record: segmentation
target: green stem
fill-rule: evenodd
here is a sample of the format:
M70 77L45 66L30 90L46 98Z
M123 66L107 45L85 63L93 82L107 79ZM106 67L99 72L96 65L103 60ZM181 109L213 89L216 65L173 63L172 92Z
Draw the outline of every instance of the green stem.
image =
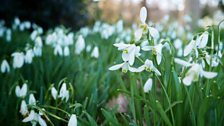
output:
M156 76L159 81L159 83L160 83L162 88L164 92L169 105L170 107L171 105L171 103L169 97L165 88L158 76L156 74ZM172 121L173 122L173 126L175 126L175 121L174 117L173 110L174 109L170 108Z
M185 85L184 87L186 91L187 95L187 96L190 106L191 112L192 110L193 121L193 125L196 126L195 114L193 108L192 101L191 103L190 95Z

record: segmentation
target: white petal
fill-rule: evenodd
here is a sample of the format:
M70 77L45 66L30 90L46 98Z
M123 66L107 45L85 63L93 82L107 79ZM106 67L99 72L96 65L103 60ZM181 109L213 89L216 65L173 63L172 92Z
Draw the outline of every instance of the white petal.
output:
M122 52L122 58L124 62L125 60L125 62L129 60L130 54L130 52L126 53L127 52Z
M145 23L147 16L147 11L146 7L142 7L140 11L140 19L142 23Z
M166 43L162 46L165 47L168 51L169 49L170 55L171 53L171 48L169 44L167 43Z
M63 83L60 90L59 96L63 101L65 99L66 101L66 103L69 97L69 93L66 86L66 83Z
M143 49L141 50L148 51L152 50L153 46L145 46L141 48Z
M157 53L156 58L158 64L160 64L162 59L162 48L163 46L164 45L160 44L156 46L155 47Z
M145 63L143 64L146 66L150 68L154 67L153 66L153 62L150 60L146 59Z
M144 88L143 88L145 93L151 90L152 86L152 79L150 77L146 82L144 86Z
M137 56L137 57L141 55L140 52L140 47L138 45L135 49L135 56Z
M198 49L195 49L195 55L197 59L199 55Z
M96 48L95 46L91 54L91 57L98 58L99 56L99 49L96 45Z
M180 65L188 67L192 65L191 63L185 61L178 58L176 58L174 59L175 63L180 64Z
M129 71L134 72L140 72L140 69L132 67L129 66L128 70L129 68Z
M82 35L79 35L79 36L76 42L75 47L75 54L80 54L85 48L85 41Z
M122 71L126 71L125 72L129 70L129 66L130 67L128 62L125 62L123 66L122 64Z
M17 85L15 89L15 93L17 97L20 97L20 87Z
M139 41L141 39L143 32L143 30L141 29L137 29L135 32L135 41Z
M28 84L24 83L20 91L22 91L20 93L21 97L25 97L27 93L27 85Z
M29 116L23 119L22 122L29 122L35 120L36 113L32 110L31 111L29 114Z
M158 30L152 27L148 27L150 34L154 39L158 39L159 38L159 34Z
M27 104L26 104L25 100L22 100L20 108L20 112L24 117L28 112Z
M141 71L145 70L145 65L143 65L139 67L136 69L136 72L143 72Z
M193 40L185 47L184 52L184 56L186 56L191 53L191 52L193 49L195 45L195 40Z
M30 94L29 99L29 105L36 105L36 100L33 94Z
M68 125L69 126L77 126L77 118L75 114L72 114L69 120Z
M209 79L211 79L217 76L217 73L216 72L212 72L202 71L202 73L201 74L205 77Z
M129 44L121 43L117 43L113 44L113 45L119 49L117 50L124 50L124 49L129 47L130 45Z
M34 50L30 49L26 52L25 58L24 56L25 60L24 58L25 63L29 63L28 64L32 63L32 60L34 56L33 51Z
M157 68L155 67L152 68L155 73L160 76L161 76L161 74Z
M54 48L54 55L57 55L62 56L63 52L62 48L59 44L55 46L57 47Z
M117 70L121 68L125 63L126 62L119 64L113 66L108 69L111 70L114 71L112 70Z
M68 47L67 45L64 49L64 56L69 56L70 52Z
M47 126L47 125L44 119L43 120L39 114L38 120L40 125L41 126Z
M200 44L199 45L198 44L199 48L203 48L206 47L208 40L209 33L207 31L205 32L198 38L200 38L199 42L200 40Z
M132 66L134 64L135 58L135 47L134 47L130 49L129 60L129 64Z
M161 54L157 54L156 57L156 58L158 65L161 63L162 58Z
M13 68L21 68L23 66L25 57L24 58L24 54L19 52L16 52L12 54L13 58Z
M65 93L65 97L66 103L68 101L69 97L69 92L68 89Z
M191 75L186 76L183 80L183 84L187 86L191 85L191 84L193 80L193 75L189 74Z
M54 99L55 100L56 100L58 93L56 89L54 88L56 87L52 87L51 90L51 94Z
M1 71L2 73L9 72L10 72L10 67L7 61L8 60L3 60L1 66Z

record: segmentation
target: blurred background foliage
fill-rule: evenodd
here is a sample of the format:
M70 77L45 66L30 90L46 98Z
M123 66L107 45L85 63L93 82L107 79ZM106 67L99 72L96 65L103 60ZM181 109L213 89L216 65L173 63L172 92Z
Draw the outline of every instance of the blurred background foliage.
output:
M54 27L60 24L74 29L77 29L86 24L87 24L89 16L88 15L86 8L87 0L1 0L0 3L0 19L4 19L8 25L12 25L11 24L15 17L19 17L22 21L27 20L33 22L34 22L39 25L46 29L49 28Z
M47 104L51 105L55 103L49 95L44 93L50 93L48 88L52 83L56 87L60 87L59 82L66 77L66 82L71 83L74 89L74 95L72 94L68 104L79 103L84 106L72 112L77 114L79 123L84 126L96 124L109 125L144 125L144 123L151 124L165 125L170 124L171 118L170 112L167 101L163 99L165 97L165 93L161 91L160 85L158 85L158 90L146 95L142 91L140 87L136 87L135 83L142 84L147 79L147 75L135 74L124 74L118 71L112 72L108 70L110 66L121 61L120 53L113 45L120 33L114 34L108 38L102 38L99 33L96 33L85 36L86 44L99 47L100 55L98 59L91 58L86 50L80 55L74 55L75 44L71 46L71 55L67 57L61 57L53 55L53 48L46 46L43 47L43 57L34 58L32 64L25 64L23 68L19 69L12 69L11 73L7 74L0 74L0 80L1 84L0 93L0 124L15 125L27 125L20 121L24 118L18 114L20 102L15 96L14 89L16 85L20 85L28 80L29 90L34 93L40 105ZM224 8L221 0L217 0L215 5L208 3L201 5L199 0L186 0L182 3L176 4L178 0L171 0L167 2L166 0L155 0L151 3L148 3L149 0L0 0L0 19L4 20L6 25L10 27L15 17L17 17L22 21L29 21L37 24L45 29L42 38L44 40L49 31L53 31L53 28L59 25L65 25L67 31L74 33L74 41L76 41L79 34L81 34L70 29L78 30L84 26L92 25L98 20L112 23L116 22L120 19L124 19L124 25L135 26L133 23L139 22L139 11L141 6L146 6L148 11L148 21L159 22L167 15L171 15L171 21L165 23L164 27L169 27L168 23L173 23L177 19L179 23L184 25L183 19L188 15L192 16L193 20L199 20L207 16L214 16L213 12ZM223 84L220 91L216 86L212 92L216 95L208 98L201 90L199 98L194 90L200 88L195 85L188 88L192 94L193 103L198 122L202 125L207 121L211 124L219 125L221 126L224 119L223 110ZM174 105L180 105L174 108L175 123L179 125L193 125L193 115L189 105L184 85L180 85L177 79L178 73L170 71L171 65L164 62L164 66L163 70L166 78L171 78L169 84L165 81L170 89L177 89L173 91L166 89ZM16 51L23 51L27 43L32 43L30 36L31 31L24 31L12 30L12 38L11 42L7 42L4 38L0 38L0 60L7 59L12 65L11 54ZM127 111L117 112L116 107L112 102L120 98L124 101L124 94L130 103L125 105ZM53 120L56 125L67 125L57 120ZM154 109L151 110L143 105L146 103ZM150 101L154 101L149 103L139 98L145 98ZM213 24L208 20L205 24L205 26ZM223 80L224 74L221 74L218 80ZM162 103L153 103L158 99ZM84 115L84 111L90 114L88 116ZM157 97L150 97L154 94L158 94ZM57 113L59 116L64 117L62 113ZM221 65L218 69L223 73ZM176 31L178 34L178 28L170 31ZM104 109L109 106L114 109ZM189 41L182 39L185 44ZM219 14L217 17L223 19ZM174 6L170 6L173 1ZM171 58L167 58L169 63ZM168 110L165 112L161 108ZM68 110L67 107L62 109ZM218 105L214 105L216 101ZM144 114L144 119L141 115ZM105 31L111 30L109 28ZM223 42L223 35L221 39Z

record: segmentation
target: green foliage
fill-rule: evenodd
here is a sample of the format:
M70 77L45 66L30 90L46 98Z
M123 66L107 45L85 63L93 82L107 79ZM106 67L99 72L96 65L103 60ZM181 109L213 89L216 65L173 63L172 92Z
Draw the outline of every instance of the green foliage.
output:
M70 46L71 54L66 57L54 56L52 47L45 45L43 47L43 55L40 57L35 57L32 64L25 64L21 69L11 69L10 73L6 74L0 73L0 124L9 125L26 125L20 121L24 118L19 113L20 104L21 100L15 97L15 86L27 82L29 90L28 94L33 93L38 101L36 109L42 111L46 114L45 120L48 124L61 125L67 125L70 114L75 113L78 118L78 125L87 126L95 126L100 125L105 126L109 125L114 126L121 126L125 125L136 126L146 125L179 126L183 125L188 126L200 126L207 125L222 126L224 123L224 84L223 57L220 65L215 68L206 68L218 72L218 76L214 79L209 80L201 79L187 87L180 82L178 77L184 77L178 73L179 67L174 62L175 53L169 54L167 50L163 51L164 56L161 64L156 66L161 72L162 76L153 75L153 89L149 92L144 94L143 85L149 76L145 73L122 73L119 71L112 72L108 70L111 65L121 60L120 53L116 48L112 46L117 36L116 34L106 39L102 39L98 33L94 33L85 38L86 43L92 46L99 46L100 55L98 59L92 58L89 53L85 51L79 55L74 54L75 45ZM11 54L14 52L25 48L26 43L32 44L30 37L30 33L26 32L12 31L12 42L7 42L2 38L0 38L0 60L7 59L12 65ZM66 82L70 93L70 97L67 103L52 99L50 92L50 88L54 85L58 91L60 89L62 82ZM128 101L126 112L118 112L118 106L115 106L109 109L108 104L111 99L118 96L120 94L124 94ZM214 29L215 34L214 39L217 39L218 34L218 30ZM79 33L76 33L76 39ZM220 33L222 41L223 36Z

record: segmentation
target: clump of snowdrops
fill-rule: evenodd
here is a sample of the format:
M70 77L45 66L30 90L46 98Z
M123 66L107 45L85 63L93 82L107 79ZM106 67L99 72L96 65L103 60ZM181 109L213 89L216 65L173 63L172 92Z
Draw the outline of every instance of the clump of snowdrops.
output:
M6 117L2 119L15 118L13 124L42 125L40 126L53 125L66 125L70 126L83 125L89 125L93 126L100 125L171 125L222 125L224 121L223 101L224 95L223 76L224 78L223 65L223 51L221 22L216 26L211 26L196 33L190 31L188 25L184 27L175 22L166 26L167 17L166 16L161 24L147 23L147 12L145 6L140 9L140 22L139 27L135 29L123 28L123 22L119 21L113 25L97 21L92 28L84 27L75 33L63 27L58 27L44 32L41 27L28 21L22 22L16 18L11 29L4 26L4 22L0 22L0 36L4 43L5 48L0 51L1 55L1 79L3 84L1 90L1 106L8 108L0 114ZM7 110L15 112L13 115L5 115ZM186 17L188 23L190 21L189 17Z

